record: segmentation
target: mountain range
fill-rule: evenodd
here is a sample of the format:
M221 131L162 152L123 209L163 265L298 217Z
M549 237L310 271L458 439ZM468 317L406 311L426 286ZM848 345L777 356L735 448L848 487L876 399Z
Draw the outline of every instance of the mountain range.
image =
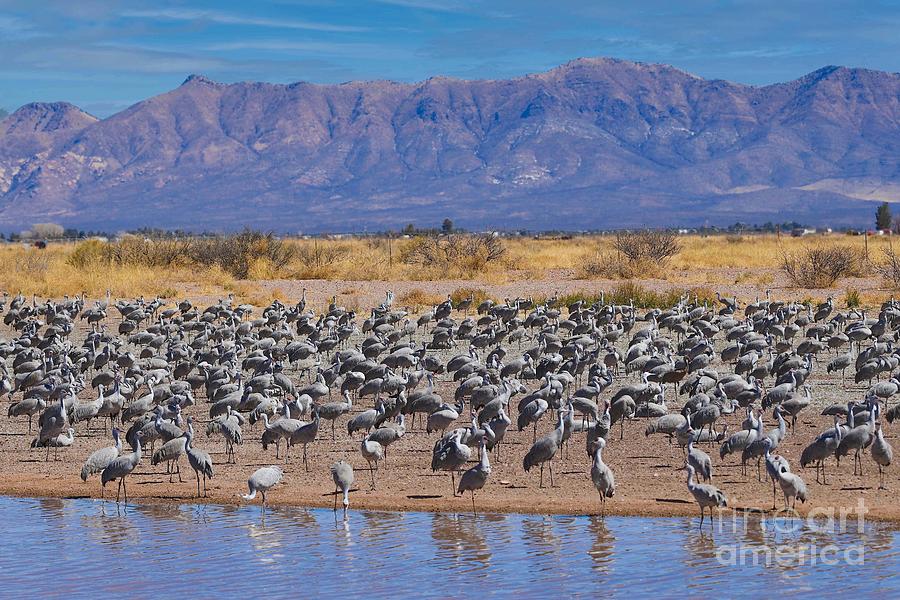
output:
M438 77L421 82L357 81L337 85L244 83L224 84L193 74L174 90L140 102L101 120L66 102L27 104L0 120L0 229L20 229L45 220L85 228L179 227L191 230L232 230L248 226L287 231L370 231L439 223L445 216L468 228L582 229L798 221L814 225L869 224L877 201L900 201L900 74L842 67L825 67L792 81L759 87L697 77L670 66L597 58L575 60L546 72L505 80L461 80Z

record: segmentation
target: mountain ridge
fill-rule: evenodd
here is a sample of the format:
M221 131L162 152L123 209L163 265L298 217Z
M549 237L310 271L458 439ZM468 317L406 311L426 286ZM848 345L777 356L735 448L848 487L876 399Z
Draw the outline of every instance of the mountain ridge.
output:
M412 222L427 225L448 216L465 227L578 229L646 226L683 226L792 219L813 224L858 224L870 221L870 202L900 200L900 74L830 65L787 82L758 86L701 78L668 65L583 57L540 73L504 80L470 80L436 77L412 84L382 80L325 84L219 83L201 75L189 75L180 86L100 120L67 103L25 105L0 122L0 227L49 218L80 227L164 227L237 229L246 225L296 231L385 229Z

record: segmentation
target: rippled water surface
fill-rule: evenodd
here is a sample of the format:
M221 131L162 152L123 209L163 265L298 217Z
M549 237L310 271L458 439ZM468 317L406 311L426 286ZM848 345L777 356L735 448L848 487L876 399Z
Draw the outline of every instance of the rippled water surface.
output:
M0 523L4 534L0 550L0 589L3 597L101 596L167 597L174 594L196 597L303 597L329 594L434 597L498 597L561 594L571 596L718 592L733 596L778 589L781 593L887 593L889 598L900 593L898 537L892 526L868 523L860 533L853 521L844 533L809 529L802 521L731 521L713 533L698 533L696 519L664 518L441 514L351 511L346 522L324 509L270 508L263 517L259 506L136 505L119 512L114 504L88 500L27 499L0 497ZM821 562L823 558L841 562L839 568Z

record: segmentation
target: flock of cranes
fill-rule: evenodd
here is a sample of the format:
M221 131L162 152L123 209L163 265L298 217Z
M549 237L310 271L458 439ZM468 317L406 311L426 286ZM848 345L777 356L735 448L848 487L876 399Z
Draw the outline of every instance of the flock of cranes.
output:
M900 326L900 303L886 301L874 319L859 310L839 311L831 298L819 306L766 298L741 306L736 299L719 296L715 306L686 296L672 307L640 311L631 304L575 301L564 307L555 296L542 303L521 299L473 304L471 297L454 305L450 298L416 316L395 305L391 292L363 318L333 301L321 314L307 308L305 295L295 306L276 301L261 311L226 298L201 310L188 301L102 299L89 303L83 295L59 301L4 297L0 309L13 337L0 340L0 391L10 398L8 417L38 421L33 447L44 448L44 460L108 422L113 444L93 451L81 465L81 480L100 475L101 497L108 482L118 482L117 501L128 496L126 479L141 467L146 449L152 465L164 465L172 486L184 459L195 474L197 497L205 496L216 471L210 453L195 446L195 424L224 442L224 462L237 464L244 444L258 444L277 461L290 462L292 448L299 445L305 473L321 468L309 462L307 448L321 439L360 436L357 465L368 467L370 489L376 489L379 470L389 468L389 448L411 432L431 438L431 471L449 473L453 496L470 493L474 513L476 494L490 484L492 452L498 459L508 430L530 431L529 449L520 460L525 472L538 468L541 489L547 467L550 487L555 486L553 467L571 440L582 437L592 463L589 474L603 510L616 491L616 475L602 457L608 445L640 443L625 435L625 420L647 419L645 435L666 435L687 475L687 489L704 516L727 504L726 493L712 484L718 467L702 446L718 445L717 464L739 458L743 476L755 460L757 480L770 479L774 498L780 487L786 511L811 495L796 467L814 467L817 484L826 485L825 464L853 454L854 474L862 474L867 450L878 469L881 488L893 454L882 427L900 414L900 403L890 408L889 399L900 392L900 348L894 346ZM808 442L796 466L775 452L788 436L797 436L797 416L814 412L813 388L838 371L845 390L847 369L854 371L855 391L845 391L849 401L823 407L835 422ZM250 474L246 499L263 498L283 480L286 466L266 466ZM345 513L355 480L351 451L329 468ZM739 430L729 432L726 420L745 416ZM669 407L673 397L683 397L679 407Z

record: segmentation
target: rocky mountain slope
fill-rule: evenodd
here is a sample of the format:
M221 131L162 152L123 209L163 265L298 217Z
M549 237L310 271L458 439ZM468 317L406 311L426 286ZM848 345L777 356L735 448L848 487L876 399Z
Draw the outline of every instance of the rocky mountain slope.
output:
M234 229L247 225L293 231L384 229L411 223L432 224L447 216L468 227L573 229L796 220L817 224L869 223L871 201L900 201L900 74L829 66L790 82L760 88L700 78L668 66L604 59L580 59L549 71L510 80L465 81L437 77L417 84L382 81L352 82L340 85L243 83L225 85L194 75L173 91L148 99L101 121L66 103L26 105L0 121L0 227L16 228L38 220L109 229L143 226Z

